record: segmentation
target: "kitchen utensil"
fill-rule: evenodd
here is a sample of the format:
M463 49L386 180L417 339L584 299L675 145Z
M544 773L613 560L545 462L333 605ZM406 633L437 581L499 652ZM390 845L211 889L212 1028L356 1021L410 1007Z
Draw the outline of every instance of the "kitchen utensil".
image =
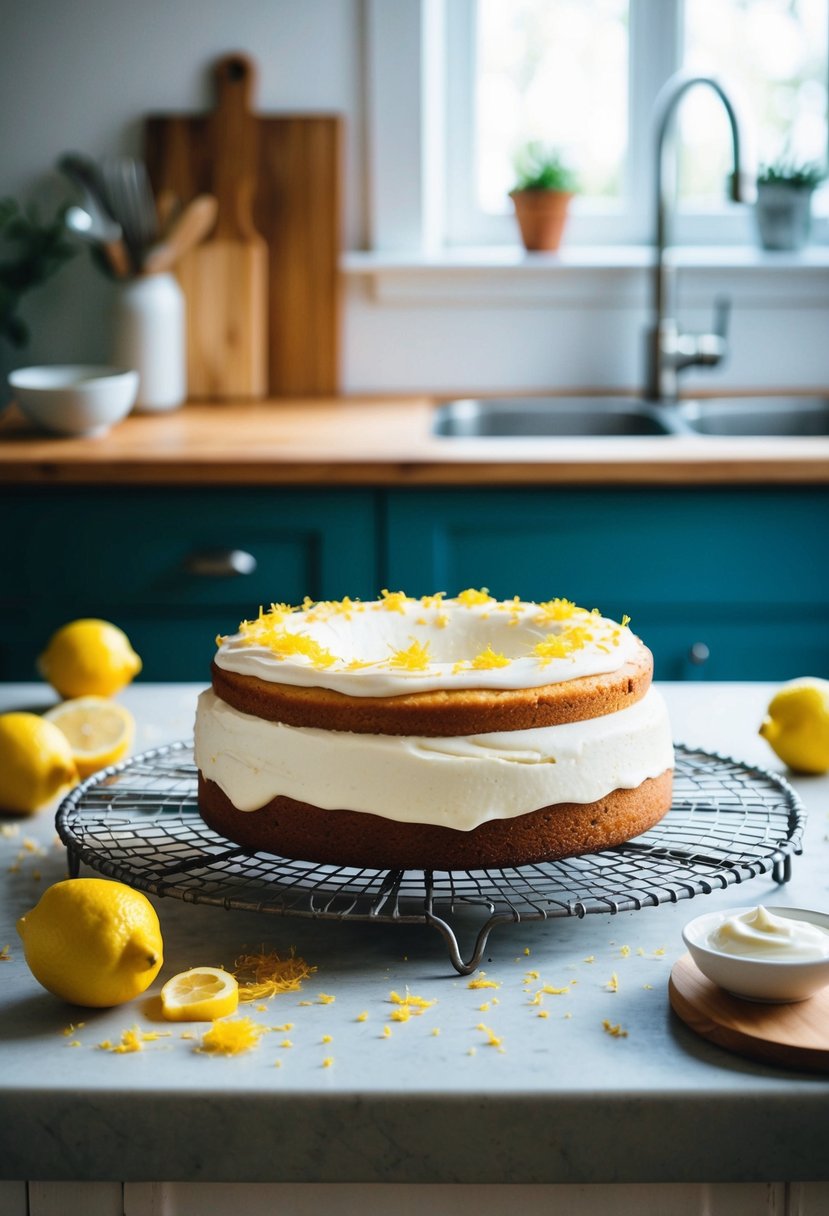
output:
M75 187L81 196L82 207L89 215L96 231L97 239L101 241L116 241L122 236L121 226L114 218L106 203L103 183L97 166L94 161L77 153L66 153L59 158L58 167Z
M807 1000L792 1004L769 1004L747 1001L731 995L702 974L688 953L674 963L669 982L669 999L674 1012L694 1032L728 1050L744 1056L789 1067L829 1072L829 988L825 988Z
M67 228L81 239L100 249L112 273L118 278L125 278L130 274L131 268L130 258L118 225L114 223L101 224L97 214L91 214L84 208L77 206L70 206L64 214L64 222ZM117 238L110 235L116 228L118 232Z
M268 245L268 393L273 396L311 396L337 393L339 385L340 297L339 285L341 118L333 114L247 115L256 133L253 160L253 223ZM182 200L215 190L213 167L216 161L211 115L151 115L145 124L145 158L157 193L169 188ZM192 289L182 274L188 306L192 314ZM191 342L189 365L195 373L198 354ZM192 255L188 253L180 264L185 268Z
M136 371L113 367L86 365L53 365L24 368L12 372L8 379L19 407L27 418L43 429L66 436L90 436L103 434L128 414L136 398L139 377Z
M256 127L250 108L254 77L253 64L242 55L232 55L220 61L215 68L217 107L210 119L210 142L214 151L213 186L218 205L216 222L211 236L180 263L179 274L188 302L189 349L188 380L190 394L198 399L259 398L267 392L267 245L253 224L252 206L255 187Z
M162 241L152 246L145 256L142 268L146 274L169 270L188 252L205 239L215 224L218 208L216 196L206 194L198 196L185 206L173 220Z
M138 270L142 269L144 254L156 238L158 230L156 207L146 168L142 162L130 157L110 157L103 160L101 170L105 198L110 212L120 222L134 267Z

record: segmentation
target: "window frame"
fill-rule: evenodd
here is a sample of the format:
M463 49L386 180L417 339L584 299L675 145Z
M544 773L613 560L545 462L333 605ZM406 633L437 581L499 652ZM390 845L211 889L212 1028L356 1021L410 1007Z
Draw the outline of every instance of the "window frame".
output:
M515 247L518 236L512 216L486 216L472 205L471 140L475 0L365 0L367 155L370 247L376 250L433 254L438 249ZM627 210L604 215L576 198L568 228L568 245L592 247L653 244L655 186L652 111L659 89L682 63L683 0L630 0L628 151L626 164ZM713 246L753 245L753 220L750 207L728 204L724 195L722 211L695 213L682 209L675 214L670 243ZM812 239L819 243L829 238L829 221L819 198ZM451 72L447 70L449 47L453 48Z

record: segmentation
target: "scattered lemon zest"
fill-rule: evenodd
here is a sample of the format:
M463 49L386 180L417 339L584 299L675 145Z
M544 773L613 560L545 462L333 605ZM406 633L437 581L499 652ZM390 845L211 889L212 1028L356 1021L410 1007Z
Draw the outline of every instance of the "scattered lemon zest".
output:
M494 597L490 596L487 588L483 588L479 590L469 588L459 593L456 597L457 602L468 608L486 604L493 604L496 602Z
M324 1005L329 1005L334 1003L336 999L335 995L324 993L319 993L317 999L317 1003Z
M322 1035L321 1044L327 1044L333 1042L333 1037L329 1034Z
M279 1032L283 1033L288 1032L294 1029L294 1023L287 1022L283 1024L271 1027L270 1029L275 1032Z
M494 652L489 643L486 648L470 660L469 665L470 669L477 670L487 670L505 667L509 665L511 661L507 656L500 652Z
M538 1011L537 1016L541 1018L547 1019L549 1016L549 1011L542 1009Z
M446 593L444 592L438 592L431 595L425 595L421 597L420 602L424 608L440 608L445 597Z
M501 986L500 982L486 979L486 972L480 971L477 975L468 981L467 988L475 990L482 989L499 989Z
M550 985L544 985L539 990L540 993L554 995L562 995L569 994L570 990L570 986L557 987Z
M333 1057L328 1056L324 1058L322 1062L322 1068L329 1068L333 1065L334 1061Z
M622 1028L620 1024L612 1024L609 1020L605 1019L602 1024L606 1033L612 1037L621 1038L628 1037L628 1032Z
M381 592L382 598L378 606L386 610L405 614L405 609L403 605L414 602L412 598L406 595L404 591L391 592L384 588Z
M413 638L411 644L407 649L397 649L390 647L392 652L387 664L392 668L413 671L421 671L427 669L430 663L429 642L421 643Z
M479 1023L476 1028L487 1036L486 1046L502 1048L503 1041L501 1037L495 1034L493 1030L482 1023Z
M605 986L610 992L617 992L619 987L618 974L614 971Z
M76 1024L71 1023L62 1030L62 1034L68 1037L75 1034L77 1030L84 1028L86 1024L84 1021Z
M432 1037L438 1037L440 1034L440 1028L436 1027L434 1027L431 1032Z
M82 1047L81 1041L76 1039L68 1042L67 1045L69 1047Z
M4 962L11 961L10 944L5 944L0 951L0 961Z
M236 960L232 972L239 985L239 1002L259 1001L284 993L300 991L303 982L316 972L317 968L306 963L304 959L292 953L286 958L274 952L244 955Z
M279 1047L286 1049L293 1049L294 1044L291 1040L286 1038L279 1043Z
M590 964L594 963L596 961L595 956L591 955L584 958L583 962Z
M382 1033L382 1038L387 1038L391 1037L392 1033L391 1027L388 1025L384 1025Z
M625 958L630 956L631 950L628 945L622 945L620 949L620 955Z
M536 980L540 978L540 972L537 970L530 970L525 973L525 982L529 982L531 980Z
M478 1007L479 1011L483 1011L484 1012L489 1010L491 1006L491 1002L484 1002Z
M654 956L660 957L665 955L666 952L665 947L658 947L653 952Z
M249 1017L217 1020L202 1036L201 1045L197 1050L203 1053L211 1054L234 1055L241 1054L258 1046L261 1037L266 1031L266 1027L256 1023Z
M106 1050L116 1054L123 1054L143 1051L143 1043L147 1039L137 1025L122 1032L120 1044L113 1045L108 1039L98 1044L99 1049Z
M642 986L644 990L651 990L653 989L653 985L651 984L645 984Z
M367 1011L363 1011L359 1014L358 1014L355 1020L361 1023L367 1021L369 1016Z

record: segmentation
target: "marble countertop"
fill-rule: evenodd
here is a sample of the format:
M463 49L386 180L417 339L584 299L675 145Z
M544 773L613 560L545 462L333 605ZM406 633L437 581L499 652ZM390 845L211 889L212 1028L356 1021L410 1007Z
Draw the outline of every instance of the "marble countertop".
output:
M333 922L268 915L155 899L165 938L165 965L147 997L110 1011L79 1010L62 1004L39 987L27 969L14 925L47 885L66 876L66 855L55 834L52 807L27 820L0 820L0 950L8 942L9 961L0 962L0 1178L340 1182L554 1182L819 1180L829 1178L826 1144L829 1077L750 1062L698 1038L671 1013L667 988L671 965L682 955L681 926L702 911L764 903L827 908L829 899L829 777L792 780L809 813L804 849L784 887L765 876L687 901L626 913L495 926L481 966L493 988L474 988L451 967L441 936L428 926ZM173 973L200 964L232 966L239 954L263 949L300 954L316 971L299 992L274 997L263 1010L244 1009L271 1030L249 1054L221 1059L196 1051L203 1028L158 1023L153 996ZM772 689L771 684L664 684L677 739L783 772L756 731ZM139 684L121 694L138 719L137 751L190 735L197 686ZM46 708L54 698L44 685L0 685L0 708ZM114 1054L96 1046L137 1025L145 1031L174 1031L131 1054ZM405 1024L392 1021L392 991L437 1002ZM532 1005L531 995L544 984L569 990ZM626 1037L607 1034L605 1021L626 1031Z

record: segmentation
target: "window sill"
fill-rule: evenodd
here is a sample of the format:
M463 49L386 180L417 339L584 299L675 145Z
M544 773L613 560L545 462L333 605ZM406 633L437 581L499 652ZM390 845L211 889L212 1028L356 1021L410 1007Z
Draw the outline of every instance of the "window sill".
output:
M638 306L646 302L651 269L654 263L653 246L572 246L555 253L528 253L518 246L449 248L430 253L346 251L339 265L346 278L368 280L373 298L380 303L490 304L521 304ZM826 273L829 269L829 245L813 245L798 253L771 253L752 246L676 246L668 250L666 260L681 272L680 283L684 303L710 303L711 291L726 291L733 299L757 308L827 300Z

